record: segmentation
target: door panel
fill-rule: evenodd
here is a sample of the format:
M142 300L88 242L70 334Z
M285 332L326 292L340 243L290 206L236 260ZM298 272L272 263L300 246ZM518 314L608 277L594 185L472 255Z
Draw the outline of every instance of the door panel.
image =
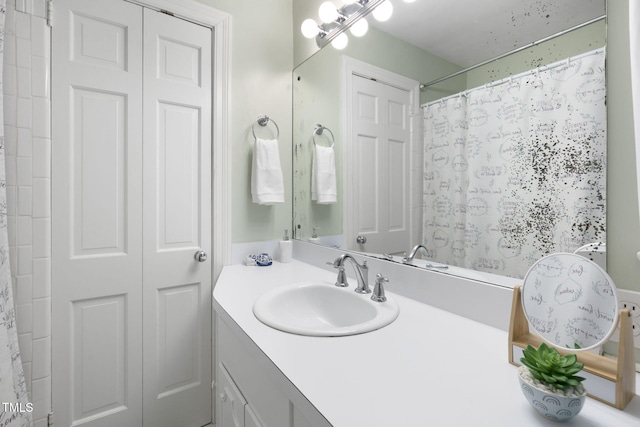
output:
M407 210L408 202L405 198L408 192L403 191L408 184L405 180L405 172L408 167L406 163L409 157L408 149L409 144L403 141L388 139L388 154L386 168L388 172L388 192L387 196L388 204L388 231L402 233L409 228L407 223L408 219Z
M72 145L70 155L73 186L70 203L74 214L72 233L72 255L76 257L125 253L127 200L127 166L126 162L127 138L126 128L127 118L127 99L125 95L111 92L83 89L71 87L71 103L73 126L71 138Z
M211 255L211 30L155 11L144 10L145 35L144 90L144 152L143 177L144 233L143 290L144 295L143 318L145 327L143 335L144 373L144 423L148 426L201 426L211 421L211 261L199 262L193 257L196 251L202 250Z
M73 359L77 361L73 370L74 388L78 392L74 394L74 419L79 420L127 410L126 382L127 376L125 329L126 300L122 295L73 302L74 350Z
M108 16L101 17L88 15L83 10L77 9L71 11L69 24L72 29L72 41L71 60L78 62L82 62L96 66L126 70L127 66L127 53L129 45L128 35L128 26L117 22L110 21Z
M142 424L142 290L140 284L142 280L142 178L139 173L142 162L142 79L142 8L123 1L93 2L78 0L56 0L56 7L65 12L57 13L52 35L52 132L54 148L52 155L52 370L53 402L57 424L68 426L81 424L88 427L122 425L133 426Z
M379 204L377 186L377 170L379 145L377 138L371 137L364 135L358 135L357 144L357 150L360 154L358 157L358 165L356 177L358 184L358 195L356 208L359 228L358 229L359 233L373 234L378 232L379 228Z
M157 189L159 218L156 230L158 246L155 250L169 250L179 248L194 248L200 246L200 204L198 184L200 172L199 161L200 127L200 112L198 108L158 102L157 129L158 129L157 154L159 165L155 185Z

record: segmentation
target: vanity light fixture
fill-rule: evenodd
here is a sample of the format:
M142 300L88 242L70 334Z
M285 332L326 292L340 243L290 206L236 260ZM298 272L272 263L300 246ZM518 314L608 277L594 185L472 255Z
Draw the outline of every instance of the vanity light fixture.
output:
M362 17L351 26L350 29L351 34L355 36L356 37L361 37L365 35L368 31L369 26L367 21L365 17Z
M393 12L393 5L389 0L385 0L375 9L374 9L372 13L375 19L381 22L385 22L392 16Z
M331 41L332 46L336 49L338 50L342 50L343 49L347 46L348 42L348 37L345 33L341 33Z
M309 39L315 37L319 34L320 30L320 29L317 24L313 19L308 18L304 20L301 26L301 31L304 37Z
M330 42L337 49L343 49L348 43L348 37L344 33L347 29L351 29L351 33L357 37L363 36L368 31L368 24L364 17L373 11L374 16L379 15L385 20L390 18L393 8L389 0L340 0L344 4L339 8L331 1L326 1L320 5L318 10L319 18L322 23L318 25L316 21L310 18L303 21L301 27L301 31L304 37L309 38L315 38L317 46L321 48ZM376 13L376 9L379 5L385 9L380 13Z
M322 3L318 11L318 15L321 21L326 24L331 23L339 18L339 13L334 4L330 1L325 1L327 2Z

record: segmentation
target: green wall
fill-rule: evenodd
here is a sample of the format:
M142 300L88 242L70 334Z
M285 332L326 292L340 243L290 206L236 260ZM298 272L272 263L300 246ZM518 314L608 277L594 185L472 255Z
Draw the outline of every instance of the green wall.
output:
M281 238L284 228L291 228L292 202L291 171L292 157L291 133L292 103L291 72L293 64L292 0L197 0L232 15L231 32L230 126L228 135L231 154L231 176L226 179L232 179L232 243L272 240ZM250 129L259 114L266 114L278 124L280 131L280 157L285 185L285 204L271 206L263 206L252 203L250 189L250 174L254 139ZM263 137L271 137L271 133L262 133Z

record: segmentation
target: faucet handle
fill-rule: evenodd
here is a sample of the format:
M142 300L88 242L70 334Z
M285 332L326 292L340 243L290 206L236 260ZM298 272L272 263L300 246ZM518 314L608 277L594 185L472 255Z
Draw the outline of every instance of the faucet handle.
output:
M388 283L389 279L385 277L381 274L377 274L373 293L371 297L372 300L378 302L383 302L387 299L385 295L384 287L384 283Z
M335 285L335 286L340 287L348 287L348 283L347 278L345 272L345 268L344 266L341 266L337 267L339 270Z

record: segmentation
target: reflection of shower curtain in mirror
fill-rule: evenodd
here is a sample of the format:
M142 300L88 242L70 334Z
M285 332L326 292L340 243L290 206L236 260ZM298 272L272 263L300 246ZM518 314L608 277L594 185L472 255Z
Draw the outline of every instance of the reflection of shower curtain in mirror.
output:
M0 425L9 427L26 426L31 426L31 404L27 402L27 391L18 344L16 324L16 313L13 300L10 270L9 265L9 249L7 229L7 202L5 180L4 132L2 85L2 74L0 73L0 403ZM0 71L3 69L4 46L4 36L6 1L0 0Z
M423 243L429 250L430 260L513 277L522 277L532 263L547 253L573 251L584 244L605 239L606 124L604 50L599 50L536 70L424 106L425 137Z

